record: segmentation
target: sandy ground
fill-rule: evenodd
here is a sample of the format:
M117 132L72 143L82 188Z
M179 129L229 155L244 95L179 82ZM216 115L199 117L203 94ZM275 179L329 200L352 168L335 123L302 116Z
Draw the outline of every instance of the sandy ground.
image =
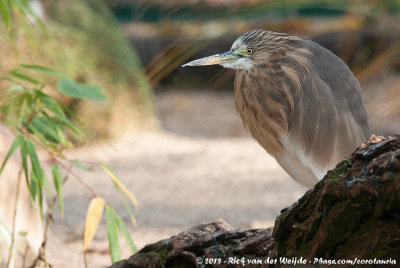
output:
M83 148L70 157L103 162L109 164L127 187L135 195L139 202L139 208L134 212L137 222L136 226L130 225L133 238L138 248L168 237L196 224L208 222L223 218L236 228L242 228L273 225L273 221L282 209L297 200L306 191L292 181L273 159L264 152L262 148L247 135L234 108L233 96L229 93L213 93L177 92L172 91L156 96L156 105L164 131L157 132L137 133L127 133L118 139L110 142L113 146L103 145L94 145ZM49 259L53 267L84 267L82 253L82 234L86 211L91 196L76 180L70 179L65 187L65 211L63 219L57 214L51 229L48 244ZM129 219L122 202L109 179L100 169L90 172L75 171L97 190L96 191L110 202L125 219ZM105 223L104 218L91 248L93 251L88 256L89 267L105 267L110 264ZM125 245L122 257L127 258L132 254Z

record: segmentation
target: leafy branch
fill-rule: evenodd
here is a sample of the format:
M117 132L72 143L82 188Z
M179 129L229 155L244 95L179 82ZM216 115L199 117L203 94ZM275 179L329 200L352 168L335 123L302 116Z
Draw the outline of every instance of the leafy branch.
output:
M80 161L67 159L62 152L66 149L73 147L72 137L84 142L84 135L71 119L72 113L58 101L55 95L60 93L75 98L88 99L102 102L106 101L104 93L100 87L96 86L81 84L70 78L61 78L54 82L54 77L61 77L60 73L45 67L31 64L21 64L16 68L12 69L7 75L0 77L0 81L5 81L8 85L8 90L0 99L0 109L3 122L11 128L16 136L0 168L1 175L10 157L19 149L22 161L20 175L24 173L26 185L28 187L32 204L38 205L42 219L45 212L44 206L45 196L49 196L51 208L47 211L45 233L40 254L34 263L40 260L49 268L46 258L45 249L48 231L56 201L61 214L63 210L63 185L69 176L75 177L94 196L88 208L84 233L83 249L85 253L95 234L105 207L107 228L111 257L113 262L121 260L121 253L118 233L121 231L134 252L137 251L126 225L122 219L110 205L88 184L71 169L76 166L85 169L84 165ZM124 194L130 199L133 206L136 207L137 203L134 197L107 165L99 163L98 164L110 178L120 193L125 204ZM52 161L51 174L53 178L54 191L51 190L43 165L38 156L38 150L46 152ZM7 263L11 263L14 247L15 225L15 217L14 216L11 244ZM38 77L45 78L52 77L46 81L40 81ZM132 219L131 206L126 206ZM32 72L37 73L33 78ZM16 207L14 213L18 213ZM54 198L51 193L55 192Z
M73 171L74 167L89 171L80 161L67 159L62 152L68 148L73 148L73 140L85 141L85 136L71 118L76 116L59 102L57 96L66 95L73 98L86 99L99 102L105 102L106 98L102 89L98 86L82 84L70 78L66 77L61 73L46 67L34 64L20 64L6 73L0 65L0 88L7 88L6 92L0 97L0 121L11 129L16 136L7 154L0 167L0 176L12 155L19 151L21 158L21 168L18 174L18 186L23 175L28 189L32 205L38 208L42 219L46 212L46 222L43 240L39 255L34 262L32 267L36 266L37 262L42 261L46 267L51 267L46 258L46 244L49 225L52 221L52 215L57 203L61 215L64 207L63 188L69 177L73 177L86 187L93 197L87 212L83 243L83 249L85 253L94 237L104 209L106 210L106 218L111 257L113 262L118 261L121 257L119 238L119 231L123 234L133 251L137 250L123 220L109 204L82 178ZM27 29L33 25L45 30L43 23L32 11L28 0L0 0L0 17L11 39L15 42L17 35L17 30L23 25ZM134 219L131 209L124 196L128 197L135 208L137 203L134 197L121 182L108 165L98 163L91 163L102 168L108 175L120 193L133 223ZM17 204L16 202L10 231L11 237L8 258L6 262L8 268L12 262L16 232ZM54 190L50 186L44 168L45 163L38 157L38 151L47 153L50 160ZM49 209L45 210L46 197L49 203ZM17 187L15 199L19 198L19 187ZM1 227L7 227L0 221ZM26 266L24 257L22 266ZM26 258L27 250L24 255Z

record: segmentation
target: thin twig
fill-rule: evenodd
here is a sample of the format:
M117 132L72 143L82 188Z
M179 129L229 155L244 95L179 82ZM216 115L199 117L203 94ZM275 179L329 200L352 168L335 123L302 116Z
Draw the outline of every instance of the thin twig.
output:
M11 263L13 252L15 240L16 219L18 202L19 194L20 190L20 186L21 176L23 168L21 166L21 168L18 174L17 184L15 200L15 204L13 214L12 229L12 233L10 246L8 258L7 262L6 267L9 268Z
M76 174L70 169L67 167L65 165L61 160L57 159L57 157L54 157L55 161L60 165L72 175L81 183L91 192L94 197L99 197L99 194L89 185Z

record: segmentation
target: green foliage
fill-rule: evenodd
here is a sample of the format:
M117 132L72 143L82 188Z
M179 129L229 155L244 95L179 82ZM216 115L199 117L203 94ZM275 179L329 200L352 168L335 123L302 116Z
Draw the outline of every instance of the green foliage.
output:
M0 170L0 174L2 173L6 164L10 157L22 143L23 141L23 137L17 137L14 141L9 151L6 156L5 160L4 160Z
M115 212L110 206L106 206L106 217L107 231L109 244L109 248L111 256L112 263L114 263L120 260L121 260L121 251L119 243L119 235L118 224Z
M113 16L102 1L82 0L63 0L53 1L42 1L46 8L46 28L40 27L39 23L30 23L24 28L20 27L13 32L18 32L18 45L14 46L10 39L4 23L0 17L0 58L6 63L15 62L15 57L19 57L16 62L35 63L33 68L27 64L19 65L13 73L21 79L24 72L31 73L29 77L38 80L37 74L42 73L47 76L52 75L43 65L62 71L59 77L70 77L82 84L94 84L104 89L108 98L108 102L102 105L65 97L60 100L64 105L79 115L92 118L84 124L76 120L71 120L80 127L89 139L109 137L119 133L126 128L136 127L142 124L150 125L148 121L154 119L151 100L152 92L136 52L129 42L124 36ZM104 125L104 119L115 118L119 115L133 120L114 120ZM11 22L21 24L20 20L25 16L13 14ZM39 81L38 87L44 82L55 82L53 81ZM13 55L17 46L19 55ZM18 8L11 9L20 13ZM0 90L4 90L2 83ZM11 67L5 64L6 69ZM41 68L36 66L41 64ZM38 81L30 81L34 83Z
M43 28L43 24L37 18L30 8L29 0L0 0L0 12L1 18L11 38L14 39L16 38L16 31L19 26L26 26L30 24L28 23L33 23L42 28Z
M63 196L63 182L62 175L60 171L59 166L55 164L53 164L52 167L52 172L54 184L55 189L58 197L58 201L60 213L63 213L63 203L64 205Z
M20 64L21 67L28 69L36 70L47 74L57 76L61 76L62 74L49 68L37 65L29 64Z
M118 214L114 212L114 215L117 221L118 225L119 228L126 240L129 246L134 253L135 253L138 251L136 246L130 235L129 231L124 221Z
M91 168L84 165L79 161L65 159L62 153L63 149L72 147L71 138L85 139L81 131L70 119L66 109L57 99L49 94L60 92L76 98L84 98L102 102L106 100L103 90L99 87L79 83L70 78L61 78L56 82L40 75L32 77L28 70L37 71L44 75L60 76L60 73L46 67L29 64L22 64L0 78L11 83L7 92L0 100L0 108L3 118L3 122L14 130L16 137L9 150L0 168L0 175L11 156L19 149L22 160L22 168L33 204L38 203L43 218L43 206L45 194L51 195L49 183L43 168L43 164L38 157L37 148L44 149L54 161L51 168L54 187L58 201L58 206L61 213L63 212L64 203L63 194L63 173L68 174L70 170L63 164L66 160L72 166L80 168L86 171L91 171ZM126 226L122 219L109 204L106 209L107 226L112 262L119 261L121 257L118 233L120 229L134 252L137 250ZM109 166L99 164L109 176L119 191L125 204L124 195L128 196L136 207L136 200L121 182ZM95 196L99 196L90 188L89 188ZM48 84L42 81L53 81ZM129 210L130 216L134 219L132 214Z
M137 252L137 248L132 239L129 233L128 229L123 220L115 211L112 207L106 205L106 214L107 232L109 240L109 245L112 262L114 263L121 260L121 250L119 240L119 232L123 232L122 233L131 249L135 253Z
M94 63L102 69L112 72L114 81L122 80L134 84L141 93L148 106L152 92L148 82L141 66L141 62L131 44L125 39L123 34L113 15L103 2L98 0L68 0L68 4L69 8L65 8L65 0L50 3L49 14L54 21L54 24L58 29L60 25L68 26L68 36L81 46L81 49L86 51L87 60L92 59ZM101 17L101 22L98 21Z
M0 108L3 114L3 121L7 124L16 129L18 134L35 134L43 146L49 146L56 151L57 146L70 147L71 143L67 139L65 133L68 129L76 138L83 140L83 135L76 125L71 122L67 115L63 106L53 97L44 91L45 83L38 87L35 86L42 83L37 79L33 78L22 69L14 68L9 73L9 75L3 78L14 83L8 90L2 101ZM100 88L96 88L100 94L103 94ZM34 84L34 87L29 87L29 84ZM18 75L15 76L17 69Z
M11 15L10 9L10 5L9 1L3 0L4 1L0 1L0 11L3 21L4 22L6 27L8 30L11 29L11 18L10 13Z
M3 123L12 129L16 137L9 150L0 168L0 175L12 155L19 149L22 161L21 171L24 175L33 205L38 205L42 216L45 198L50 197L50 204L46 216L50 218L57 200L61 214L64 206L63 185L71 174L86 186L97 199L103 200L97 193L71 170L74 166L89 172L93 169L76 160L69 160L63 154L63 150L72 147L72 139L84 141L86 137L72 119L75 115L60 102L58 97L64 95L79 99L87 99L105 103L106 97L101 87L82 83L82 73L91 76L99 61L93 61L86 65L81 64L87 62L62 60L58 64L63 67L65 62L71 62L70 66L76 66L76 72L74 76L79 72L79 82L67 76L72 73L68 69L66 75L52 69L36 64L20 64L9 71L0 74L0 82L8 87L4 95L0 97L0 109ZM129 50L130 44L122 42L123 38L111 16L101 2L87 0L83 3L79 1L73 1L83 10L67 9L53 6L67 1L60 1L48 2L52 10L57 10L70 15L72 24L82 21L92 23L88 28L78 26L75 31L67 31L77 33L69 41L78 36L83 39L89 33L90 38L86 40L86 52L94 48L101 55L100 49L105 49L112 42L119 42L123 45L125 54L111 54L111 58L118 58L114 61L127 72L134 70L137 76L141 72L140 64L132 58L133 53ZM28 25L28 20L35 25L42 25L30 9L28 0L0 0L0 14L3 22L13 40L16 36L15 32L20 25ZM125 224L122 219L108 203L106 209L107 228L109 234L111 255L113 263L121 258L118 232L121 230L133 251L137 250ZM38 149L48 154L52 162L51 171L56 197L52 198L52 192L41 161L38 155ZM136 200L110 168L99 164L109 176L121 194L127 195L136 206ZM38 38L47 38L49 33L64 39L63 33L67 28L58 25L51 28L54 32L36 32ZM107 35L105 30L92 35L95 26L101 25L94 10L101 12L101 16L108 17L107 26L103 29L108 29ZM76 20L76 13L71 12L89 11L92 21L86 21L87 16L81 16L82 20ZM54 44L48 38L48 42L40 42L39 50L48 52L46 44ZM43 259L47 268L48 266L43 249L38 259ZM141 75L141 83L145 92L149 90ZM86 59L86 53L80 52L76 59ZM102 38L102 47L96 46L98 37ZM57 46L56 56L68 54L59 50ZM81 39L77 47L81 48L83 43ZM85 226L85 230L89 230L92 226ZM51 220L47 219L46 229ZM9 247L11 252L14 240ZM90 242L86 243L85 252ZM15 230L11 230L12 237ZM133 219L132 212L128 211ZM11 263L9 258L6 263ZM127 58L131 60L123 62ZM88 71L87 66L91 66Z
M4 97L0 99L1 104L0 107L3 117L3 122L12 128L17 135L0 169L0 173L3 171L6 164L12 154L20 147L22 162L22 166L31 197L33 203L38 202L42 216L43 214L43 191L50 193L50 187L41 163L37 154L37 147L43 148L54 157L62 157L61 150L70 147L72 143L68 140L66 132L69 130L71 134L80 139L84 138L79 129L68 119L63 107L56 99L44 91L45 84L38 88L36 86L41 83L38 79L33 78L21 68L13 68L3 79L13 83ZM54 164L52 168L54 183L59 200L60 211L62 211L63 204L62 191L62 176L58 166ZM19 65L24 68L31 69L54 75L59 73L39 65ZM35 85L31 88L29 84Z
M79 83L70 78L63 78L58 81L58 87L60 91L71 97L78 98L84 98L96 101L106 101L106 98L101 88L97 86L87 85Z

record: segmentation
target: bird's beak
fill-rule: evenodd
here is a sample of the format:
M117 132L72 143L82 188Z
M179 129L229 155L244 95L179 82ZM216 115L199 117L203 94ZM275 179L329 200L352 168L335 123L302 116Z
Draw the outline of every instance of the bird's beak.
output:
M182 66L182 67L189 66L196 66L213 65L217 65L217 64L221 65L227 63L231 63L236 60L240 58L239 56L230 51L227 52L210 56L198 59L187 63L183 65Z

